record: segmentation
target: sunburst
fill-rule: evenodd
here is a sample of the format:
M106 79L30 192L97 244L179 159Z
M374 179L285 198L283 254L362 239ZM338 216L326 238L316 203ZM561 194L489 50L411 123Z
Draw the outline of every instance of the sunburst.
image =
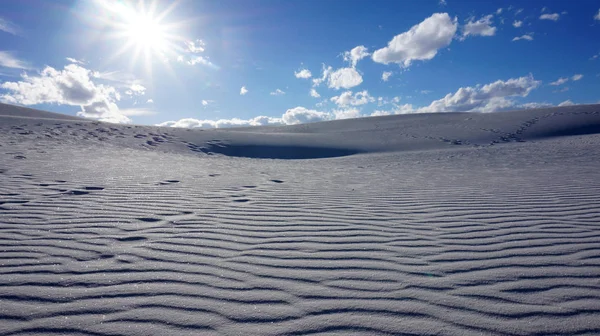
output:
M168 22L168 17L178 2L174 2L164 10L158 11L157 1L148 2L141 0L136 2L115 0L111 1L97 0L100 9L104 11L105 25L109 27L110 31L108 35L113 42L119 45L110 59L111 60L126 54L132 67L139 65L141 60L147 72L151 73L153 63L157 61L164 63L170 56L176 55L184 40L177 32L182 23Z

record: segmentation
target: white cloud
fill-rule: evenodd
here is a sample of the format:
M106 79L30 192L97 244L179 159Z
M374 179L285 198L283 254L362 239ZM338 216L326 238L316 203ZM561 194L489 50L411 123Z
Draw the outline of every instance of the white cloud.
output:
M531 103L526 103L518 105L517 107L525 109L530 109L541 108L550 107L554 105L547 103L529 102Z
M512 97L525 97L542 83L530 76L509 79L505 81L500 80L481 86L459 88L455 93L451 93L440 99L433 101L430 105L415 109L412 104L399 105L400 98L396 97L392 100L393 108L389 110L377 110L370 114L373 116L395 114L466 111L467 112L491 112L514 107L532 108L534 103L517 105ZM341 108L325 112L299 107L289 109L279 118L260 116L249 120L235 119L226 119L214 121L192 119L188 118L177 121L169 121L158 125L160 126L185 127L224 127L270 125L289 125L338 119L362 117L360 109L351 105L361 105L363 100L370 102L376 100L365 91L360 92L355 95L348 91L333 99ZM379 101L384 101L380 96Z
M531 41L533 40L533 33L528 33L530 34L525 34L521 36L513 38L512 41L526 40Z
M209 104L207 100L202 100L201 103L203 106L207 106Z
M1 18L0 19L0 30L13 35L20 35L20 28L11 22L5 19Z
M284 95L285 93L285 92L279 89L274 90L276 91L270 92L270 95Z
M518 28L522 26L523 22L524 21L515 20L513 23L513 27Z
M248 93L248 91L245 86L242 86L240 90L240 95L244 95Z
M504 81L500 80L483 86L469 87L462 87L453 94L447 94L444 98L434 101L428 106L418 109L418 112L468 112L472 111L491 112L508 108L514 106L514 102L509 97L526 97L531 91L539 86L541 82L535 80L531 75L526 77L514 78Z
M79 60L78 60L74 58L68 57L64 58L71 63L82 64L83 66L84 62Z
M102 121L117 122L130 122L129 118L122 114L115 102L120 99L120 95L113 87L95 83L91 80L93 72L76 64L69 64L60 71L48 66L37 76L22 75L22 80L17 82L3 82L0 87L9 92L0 96L4 102L28 105L35 105L44 103L80 106L81 110L78 115L85 117L98 119Z
M319 98L322 96L313 88L311 88L310 92L310 96L315 98Z
M322 76L319 78L315 78L311 81L313 81L313 87L317 87L318 86L327 79L333 70L334 69L330 66L325 66L327 65L323 64L322 69Z
M569 79L565 77L562 77L560 78L555 81L550 83L550 85L556 86L561 85L567 82Z
M497 28L492 26L492 21L493 15L489 15L485 16L480 19L474 22L472 17L469 21L462 27L463 34L461 39L463 40L470 35L473 36L491 36L495 35Z
M350 63L352 67L356 67L357 63L362 59L370 55L367 50L368 50L366 47L361 45L354 48L350 51L346 51L343 55L344 61L350 62Z
M259 116L254 118L246 120L236 118L230 119L223 119L214 121L212 120L202 120L191 118L187 118L176 121L168 121L156 125L158 126L176 127L187 128L219 128L238 127L255 126L278 125L283 125L281 118L274 118L263 116Z
M538 18L541 20L547 20L558 21L560 14L556 13L552 13L554 14L543 14Z
M355 106L362 105L366 104L370 102L374 102L376 99L370 96L367 90L365 90L352 95L352 91L348 91L344 92L338 96L333 96L330 100L339 106L346 106L351 105Z
M125 116L142 116L153 115L157 114L156 112L150 109L146 108L132 108L128 109L121 109L119 110L120 114L124 115Z
M185 43L187 51L191 53L199 53L204 52L205 48L205 44L202 40L198 39L195 41L186 41Z
M276 118L264 116L260 116L247 120L235 118L231 119L211 120L203 120L187 118L176 121L169 121L158 124L157 126L179 127L190 128L200 127L205 128L219 128L234 127L255 126L278 125L290 125L339 119L352 118L360 116L360 111L356 108L351 108L335 110L331 112L323 112L299 106L288 110L279 118Z
M515 16L519 14L525 10L522 8L515 10L514 14Z
M413 27L408 31L400 34L396 36L389 42L387 47L377 50L373 53L372 58L375 62L386 64L393 63L397 63L407 67L415 60L429 60L435 57L439 49L446 47L450 44L456 32L458 24L456 19L452 20L447 13L436 13Z
M205 65L210 66L214 66L208 59L202 56L196 56L191 58L186 62L190 65L202 64Z
M9 68L22 69L27 70L25 69L30 69L29 65L22 61L14 57L11 53L4 51L0 51L0 66Z
M382 73L382 77L381 77L384 82L387 82L393 73L390 71L385 71Z
M357 108L348 108L344 109L340 109L334 110L332 112L336 120L343 119L359 118L361 115L360 110Z
M565 101L564 101L558 104L558 106L562 107L563 106L568 106L575 105L571 100L567 100Z
M362 76L353 68L341 68L329 74L328 84L329 88L339 89L342 88L348 89L360 85L363 81Z
M499 15L503 12L503 8L499 8L496 10L496 14Z
M289 109L283 114L282 119L285 124L290 125L303 123L314 122L328 120L332 117L328 113L307 109L303 107L294 107L296 108Z
M447 4L447 0L439 0L438 4L441 6L446 6Z
M296 78L308 79L308 78L312 77L312 73L307 69L302 69L294 73Z
M153 99L149 99L145 102L150 104L154 103Z
M126 94L131 95L144 95L146 90L146 88L139 84L135 83L133 84L132 84L126 92Z
M594 17L595 20L599 20L600 22L600 8Z
M550 83L550 85L556 86L561 85L565 83L570 80L575 81L577 81L583 78L583 75L581 74L576 74L569 78L567 77L562 77L553 82Z

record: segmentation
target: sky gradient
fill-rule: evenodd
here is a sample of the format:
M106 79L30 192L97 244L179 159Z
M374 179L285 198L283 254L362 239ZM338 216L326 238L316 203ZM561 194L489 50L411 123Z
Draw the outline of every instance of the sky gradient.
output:
M430 1L105 1L8 0L4 3L0 18L0 101L106 121L188 127L218 127L296 123L389 114L465 111L493 112L512 109L600 102L600 72L600 2L591 1Z

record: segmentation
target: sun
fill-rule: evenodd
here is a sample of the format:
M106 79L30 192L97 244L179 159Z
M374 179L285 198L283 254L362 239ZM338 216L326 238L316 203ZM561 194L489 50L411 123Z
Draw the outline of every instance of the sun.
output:
M116 50L110 58L112 60L123 57L129 60L131 67L135 67L141 64L150 72L154 63L158 62L165 63L168 58L176 54L179 47L184 39L177 33L180 23L168 22L168 16L178 2L172 2L170 6L159 10L157 1L97 0L96 2L102 13L98 16L103 17L103 24L111 31L107 36Z
M159 51L164 50L167 46L167 39L165 33L165 28L154 18L142 14L138 14L128 19L130 20L122 33L129 39L129 43L135 45L136 48L147 49L155 51Z

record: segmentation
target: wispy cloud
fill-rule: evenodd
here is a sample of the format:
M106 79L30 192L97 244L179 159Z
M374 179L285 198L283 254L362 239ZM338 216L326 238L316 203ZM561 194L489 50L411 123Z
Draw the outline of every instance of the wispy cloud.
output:
M526 40L531 41L533 40L533 33L528 33L530 34L525 34L521 36L513 38L512 41Z
M18 69L22 69L26 70L31 68L27 63L16 58L9 52L5 51L0 51L0 66L10 68Z
M1 18L0 19L0 30L13 35L18 35L22 34L20 28L11 22L5 19Z

